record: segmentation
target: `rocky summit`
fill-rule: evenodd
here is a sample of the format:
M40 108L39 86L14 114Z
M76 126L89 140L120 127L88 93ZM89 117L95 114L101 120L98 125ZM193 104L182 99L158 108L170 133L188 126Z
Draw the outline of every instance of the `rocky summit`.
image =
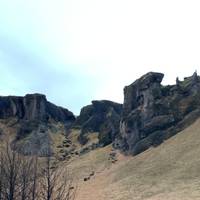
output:
M140 78L130 85L124 88L124 101L122 114L120 122L120 132L119 137L115 140L114 145L115 147L120 149L124 152L130 154L135 155L144 151L150 147L159 145L165 140L179 132L195 121L200 115L200 78L195 71L192 77L188 77L181 81L177 78L175 85L166 86L160 85L165 74L150 72Z

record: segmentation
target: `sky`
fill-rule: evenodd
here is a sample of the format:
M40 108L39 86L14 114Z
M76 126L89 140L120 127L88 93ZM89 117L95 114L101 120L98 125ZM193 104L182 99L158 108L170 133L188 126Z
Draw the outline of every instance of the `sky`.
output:
M194 0L73 0L0 0L0 95L24 95L28 93L42 93L46 95L49 101L67 108L77 114L83 106L88 105L93 100L99 100L106 99L123 103L123 88L144 74L150 71L161 72L165 74L163 84L173 84L178 75L180 79L192 75L195 70L200 71L200 0Z

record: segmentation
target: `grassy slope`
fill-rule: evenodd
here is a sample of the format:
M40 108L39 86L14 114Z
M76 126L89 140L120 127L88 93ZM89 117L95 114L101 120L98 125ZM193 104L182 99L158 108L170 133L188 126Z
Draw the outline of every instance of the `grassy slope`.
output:
M77 200L148 200L195 200L200 199L200 118L191 126L165 142L157 148L152 148L145 152L135 157L125 157L118 153L118 160L116 164L112 164L108 159L108 155L111 149L111 147L96 150L85 155L74 161L70 164L79 180L79 189L77 197ZM82 180L93 170L96 172L94 177L92 177L89 181L85 182Z

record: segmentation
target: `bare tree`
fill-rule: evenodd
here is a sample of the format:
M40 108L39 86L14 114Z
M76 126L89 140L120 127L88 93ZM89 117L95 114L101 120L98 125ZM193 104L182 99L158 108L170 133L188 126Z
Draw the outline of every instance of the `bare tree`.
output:
M31 198L29 199L36 200L37 198L37 194L36 196L38 184L38 156L34 156L33 161L33 170L32 172L33 174L31 188L30 195L31 193Z
M52 157L51 156L50 150L48 147L48 151L46 154L45 163L44 163L42 172L43 174L41 181L41 186L43 187L39 187L43 190L41 192L43 200L73 200L75 199L76 189L77 188L74 180L71 178L69 173L67 173L65 169L61 168L55 164Z
M30 193L30 184L32 180L32 163L33 159L28 157L23 157L21 161L20 171L19 176L19 181L18 179L19 183L18 182L19 186L19 198L22 200L24 200L29 199Z
M38 158L38 156L25 156L18 153L15 148L10 148L10 145L7 141L4 146L0 146L0 200L63 200L75 200L76 187L74 183L73 179L71 179L69 174L64 171L59 165L55 165L53 158L49 152L45 158Z
M74 200L76 196L74 195L76 195L77 187L75 183L73 178L69 178L70 176L69 174L65 172L65 174L60 177L61 181L56 190L56 195L55 200Z
M2 157L3 159L2 152L1 150L0 152L0 200L3 200L3 195L4 185L4 181L3 166L3 161Z
M54 191L56 176L55 172L54 174L54 170L55 169L51 168L51 157L48 155L45 161L44 165L42 169L43 176L40 181L41 187L41 194L43 198L43 199L47 200L51 200L52 199L52 195Z
M5 199L9 200L13 200L17 198L17 190L19 185L18 184L18 180L21 164L21 160L20 156L16 151L11 149L8 142L6 142L6 145L4 149L4 154L2 155L2 159L3 165L2 170L4 174L4 175Z

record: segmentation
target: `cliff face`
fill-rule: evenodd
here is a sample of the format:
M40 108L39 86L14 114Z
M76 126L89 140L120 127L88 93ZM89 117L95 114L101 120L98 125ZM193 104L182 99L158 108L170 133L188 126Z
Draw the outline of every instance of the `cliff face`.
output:
M0 97L0 119L4 119L12 117L15 117L20 120L36 120L44 122L46 122L50 119L51 119L65 123L72 122L76 119L75 118L72 112L68 111L68 110L57 106L47 101L45 95L39 94L29 94L24 97L18 97L12 96L4 97Z
M87 142L87 134L90 132L99 132L99 143L104 146L111 143L119 132L119 125L122 108L122 105L111 101L102 100L104 101L92 101L92 105L85 106L85 107L81 109L80 115L77 119L75 123L75 126L81 129L81 133L79 139L79 141L83 144Z
M130 154L137 154L147 149L151 146L155 146L161 143L166 139L170 137L186 127L196 119L200 114L200 79L195 72L193 76L184 79L184 81L179 81L177 78L177 84L170 86L162 86L161 82L164 76L163 74L150 72L134 82L134 83L124 88L124 101L121 121L120 122L120 137L115 141L114 146Z
M29 94L24 97L9 96L7 97L0 97L0 123L8 128L12 128L12 132L11 134L16 136L12 142L12 146L18 149L21 153L26 154L33 154L46 155L47 151L49 151L49 145L52 146L51 136L52 132L63 132L63 135L67 129L71 127L72 124L75 120L73 113L66 109L57 106L47 101L45 95L37 94ZM60 123L63 128L61 131L57 129Z

